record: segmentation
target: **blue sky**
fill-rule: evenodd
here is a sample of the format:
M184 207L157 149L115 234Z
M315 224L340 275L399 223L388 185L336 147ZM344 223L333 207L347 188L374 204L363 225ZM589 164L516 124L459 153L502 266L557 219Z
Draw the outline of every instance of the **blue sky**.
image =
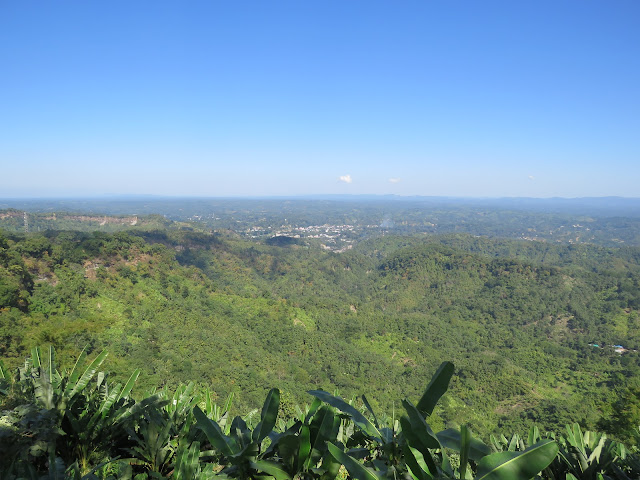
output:
M0 2L0 197L138 194L224 196L347 193L505 197L640 196L640 4L637 0L471 1L264 1L110 2L17 0Z

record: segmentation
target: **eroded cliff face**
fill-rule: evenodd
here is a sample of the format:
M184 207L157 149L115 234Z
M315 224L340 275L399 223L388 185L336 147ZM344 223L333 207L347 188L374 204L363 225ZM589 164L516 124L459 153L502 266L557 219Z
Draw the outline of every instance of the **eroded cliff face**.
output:
M67 220L85 222L96 222L101 225L110 224L118 224L135 226L138 222L138 216L101 216L79 215L64 215L59 217L61 220ZM49 219L57 220L55 215L51 218L46 218Z
M20 211L14 210L3 210L5 211L0 211L0 220L10 218L15 218L22 217L25 213Z
M9 209L11 210L0 210L0 219L15 218L22 218L25 214L31 217L41 220L69 220L85 222L98 222L101 224L126 224L135 225L138 221L138 215L128 216L117 216L95 215L76 215L64 214L60 215L55 213L51 214L32 213Z

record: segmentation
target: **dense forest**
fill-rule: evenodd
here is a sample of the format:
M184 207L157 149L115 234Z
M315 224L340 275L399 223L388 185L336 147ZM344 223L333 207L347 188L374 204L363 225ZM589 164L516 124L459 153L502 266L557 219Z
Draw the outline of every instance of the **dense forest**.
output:
M139 382L143 390L191 381L212 388L217 399L235 392L237 409L256 407L267 390L277 384L288 407L304 403L307 389L339 390L344 396L365 393L386 413L395 407L384 400L419 394L433 369L443 360L454 361L457 368L450 391L436 411L438 427L466 422L482 437L502 428L521 430L534 423L547 430L572 421L628 438L638 420L619 417L635 413L640 341L640 250L629 247L614 249L589 245L558 245L457 235L431 236L383 236L358 243L352 250L337 254L300 242L284 245L244 240L233 234L215 234L167 229L113 233L53 232L30 234L4 233L0 239L0 355L8 366L17 366L34 345L53 345L66 365L88 345L89 352L109 349L108 369L121 380L134 365L143 369ZM622 354L612 346L624 346Z

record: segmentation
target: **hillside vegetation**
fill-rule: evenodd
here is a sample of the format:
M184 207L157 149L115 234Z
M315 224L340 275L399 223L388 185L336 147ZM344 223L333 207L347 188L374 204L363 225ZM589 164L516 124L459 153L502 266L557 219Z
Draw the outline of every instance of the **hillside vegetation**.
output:
M566 423L579 422L586 428L604 428L627 440L637 424L638 352L640 345L640 252L636 248L614 249L584 245L560 245L479 238L463 235L404 237L387 236L362 242L346 253L336 254L308 245L274 246L243 240L236 236L179 231L157 230L114 233L50 232L43 234L3 234L0 238L0 355L8 366L17 366L33 345L54 345L62 364L69 364L87 345L90 352L107 348L110 353L106 368L123 381L134 366L142 369L139 384L142 390L192 381L213 391L216 399L236 392L238 410L259 406L268 390L277 384L285 412L306 401L306 390L339 390L344 397L362 393L375 400L372 407L391 414L394 399L419 396L432 371L445 359L454 361L457 369L449 391L431 419L436 428L467 423L483 438L498 430L525 431L533 422L551 431ZM627 352L616 354L612 345L622 345Z
M280 390L274 387L268 392L258 419L258 410L230 419L231 395L222 409L215 404L208 389L196 390L192 382L171 392L166 388L138 401L130 395L140 372L136 368L125 384L109 382L107 374L98 371L108 354L104 351L88 362L84 350L70 372L59 372L53 347L44 352L36 347L14 377L0 363L0 392L11 409L3 411L0 427L0 475L7 480L23 478L90 480L161 479L199 480L221 478L290 480L296 478L331 480L338 478L373 480L382 478L507 480L550 479L631 479L640 476L640 459L634 446L631 450L601 433L583 431L578 424L568 425L562 434L543 433L533 425L527 435L492 436L487 444L475 438L467 425L434 432L430 426L435 407L447 389L456 368L451 362L442 363L415 404L408 398L402 399L400 418L376 415L365 395L349 402L319 389L306 392L315 398L310 406L296 409L295 415L283 415Z

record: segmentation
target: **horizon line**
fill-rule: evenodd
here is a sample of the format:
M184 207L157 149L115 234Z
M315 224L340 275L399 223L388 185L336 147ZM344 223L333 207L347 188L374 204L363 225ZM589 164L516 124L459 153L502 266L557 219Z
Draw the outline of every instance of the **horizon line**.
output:
M437 199L460 200L555 200L601 200L605 199L640 200L640 196L600 195L567 197L561 196L540 197L522 196L471 196L449 195L418 195L355 193L330 193L267 195L178 195L156 194L110 194L105 194L59 196L55 195L47 196L14 196L0 197L0 201L49 200L94 200L131 199L159 199L188 200L192 199L223 200L229 199L238 200L266 199L317 198L360 198L365 197L411 199Z

